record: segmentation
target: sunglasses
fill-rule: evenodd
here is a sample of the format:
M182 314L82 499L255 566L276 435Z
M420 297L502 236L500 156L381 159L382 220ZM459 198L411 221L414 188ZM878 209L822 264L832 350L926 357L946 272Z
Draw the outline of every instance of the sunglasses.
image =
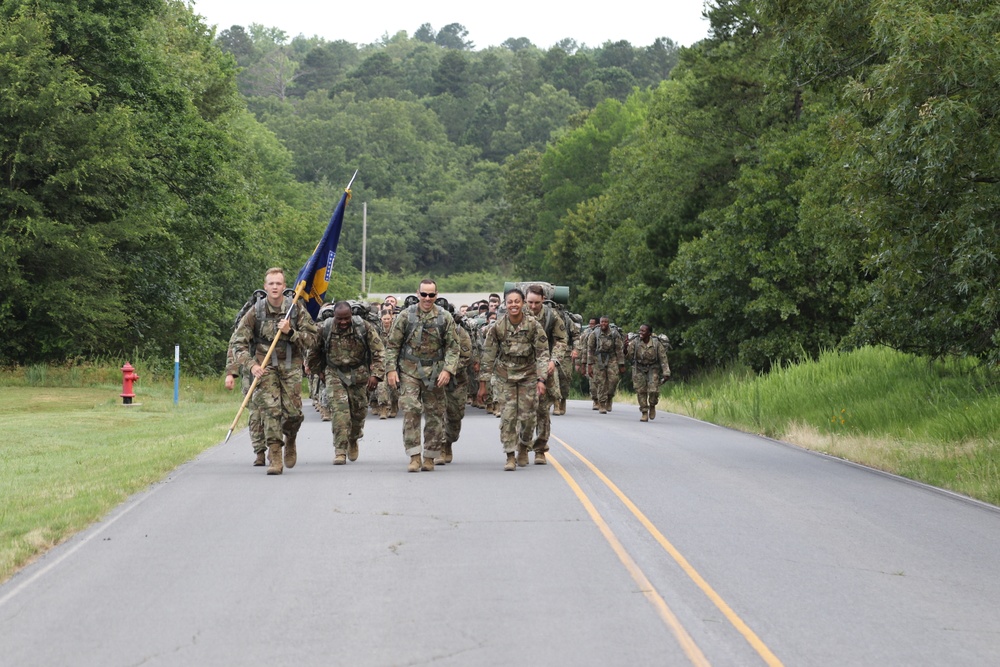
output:
M423 298L434 298L438 295L434 292L418 292L419 296Z

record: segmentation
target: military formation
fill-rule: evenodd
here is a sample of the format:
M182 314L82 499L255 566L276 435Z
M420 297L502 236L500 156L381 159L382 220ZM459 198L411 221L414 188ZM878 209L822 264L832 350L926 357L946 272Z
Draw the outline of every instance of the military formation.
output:
M485 410L500 419L500 436L506 472L533 464L546 465L552 416L564 415L574 371L588 380L595 412L608 413L628 362L639 405L641 423L655 419L661 385L671 377L667 356L670 340L644 323L637 333L625 334L606 317L591 318L584 328L581 317L565 309L565 295L548 283L507 283L503 296L495 292L484 300L457 308L439 296L436 281L425 279L401 306L391 295L380 304L344 300L323 305L316 320L295 302L281 267L267 270L262 290L257 290L236 317L227 355L226 387L233 390L238 379L248 400L248 421L255 466L267 466L267 475L277 475L296 465L296 437L303 420L301 383L307 377L314 406L331 425L335 466L358 460L368 412L388 420L402 413L402 439L409 472L428 472L452 462L467 406Z

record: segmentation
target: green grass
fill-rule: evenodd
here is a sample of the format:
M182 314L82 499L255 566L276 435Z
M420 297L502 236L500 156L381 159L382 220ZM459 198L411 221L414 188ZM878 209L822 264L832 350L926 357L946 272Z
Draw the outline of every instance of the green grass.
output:
M91 524L133 494L158 481L176 467L224 438L243 396L225 391L220 380L185 380L181 385L179 405L173 405L173 382L145 383L141 367L133 406L122 406L120 370L93 368L32 368L0 374L0 430L6 435L0 447L0 488L4 489L0 513L0 581L44 551ZM117 372L117 383L107 382Z
M718 372L685 384L669 384L664 387L665 408L708 421L777 438L954 491L1000 505L1000 375L971 360L932 361L882 348L866 348L846 353L828 352L816 362L779 368L762 377L746 371Z

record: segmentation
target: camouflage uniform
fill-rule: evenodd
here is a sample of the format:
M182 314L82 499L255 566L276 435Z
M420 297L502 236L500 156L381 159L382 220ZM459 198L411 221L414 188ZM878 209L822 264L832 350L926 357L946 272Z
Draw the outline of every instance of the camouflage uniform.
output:
M368 394L367 387L370 377L385 379L385 349L381 338L375 327L357 316L353 316L346 330L338 330L334 317L324 320L320 325L317 343L309 353L306 365L313 371L324 370L328 408L331 414L332 430L336 458L335 463L343 463L346 456L356 461L358 442L362 437L367 411Z
M590 378L590 368L588 360L588 345L589 338L598 327L592 328L588 326L581 333L577 343L578 357L578 361L582 375L587 379L588 389L592 398L593 406L593 410L598 410L598 403L596 387L595 383Z
M265 442L269 450L280 452L284 436L293 442L303 420L302 403L303 354L313 346L317 332L315 324L306 309L297 305L291 319L291 334L279 339L265 373L259 380L251 399L251 406L261 417ZM249 374L254 365L261 364L278 330L278 326L293 301L285 296L281 308L274 308L265 298L246 313L231 339L235 361ZM258 324L257 311L264 313L263 321Z
M378 407L380 418L384 419L388 417L395 418L398 412L398 407L399 393L398 389L392 387L386 382L380 382L375 393L375 399ZM378 328L384 348L387 345L388 337L388 332L381 327Z
M670 369L668 363L666 350L663 342L655 336L651 336L649 342L645 344L638 336L630 342L629 351L629 358L632 364L632 378L642 417L642 421L646 421L647 414L655 419L655 407L658 402L660 385L670 376Z
M566 402L569 397L572 380L573 364L571 354L577 347L581 332L578 323L570 319L569 324L565 326L567 337L567 344L557 366L557 370L559 377L559 387L560 393L557 408L553 410L553 415L564 415L566 410Z
M255 454L263 454L267 449L264 437L263 423L258 412L253 406L248 405L248 427L252 448ZM227 359L226 374L235 377L239 377L241 382L242 394L246 395L252 382L250 374L242 369L235 361L231 339L227 352Z
M533 446L534 452L547 452L549 448L548 443L551 427L550 408L561 400L561 381L559 369L565 358L568 347L568 336L562 315L545 304L539 320L543 327L548 343L549 359L556 362L556 368L551 375L547 375L547 371L539 376L546 380L546 393L538 398L536 408L536 436Z
M456 331L460 347L460 358L458 370L445 390L447 405L446 409L445 442L443 453L441 460L434 463L450 463L452 459L452 445L459 439L469 391L469 372L477 358L471 336L463 326L457 324Z
M453 316L436 305L427 313L420 312L419 305L413 305L402 311L393 322L386 348L386 367L390 370L399 369L399 404L403 411L403 437L406 454L412 457L421 454L420 421L424 416L423 443L427 458L434 459L446 442L445 429L446 405L445 390L436 386L436 380L441 370L447 371L454 377L459 363L460 347Z
M503 397L501 425L501 441L505 454L515 453L519 447L525 449L531 448L534 436L538 390L537 381L546 376L549 359L548 344L542 324L525 311L521 323L515 326L505 314L487 333L481 367L481 381L490 376L496 376L501 384Z
M620 377L620 370L624 365L623 342L621 335L616 329L611 328L605 333L599 325L587 338L588 360L588 366L591 372L591 382L595 389L599 411L603 414L610 409L611 400L615 393Z

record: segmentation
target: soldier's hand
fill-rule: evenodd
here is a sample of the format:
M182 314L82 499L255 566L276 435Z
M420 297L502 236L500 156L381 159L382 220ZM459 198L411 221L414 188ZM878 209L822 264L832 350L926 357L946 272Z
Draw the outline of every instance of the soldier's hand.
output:
M399 385L399 380L397 371L389 371L386 376L386 380L390 387L394 389L397 389Z
M227 374L225 378L225 388L230 391L234 388L235 384L235 379L231 374Z
M626 370L626 369L625 365L619 365L619 372L620 374L624 374Z
M266 373L266 369L265 369L259 365L255 364L251 369L251 373L254 377L258 378L262 377Z
M367 387L368 391L374 391L377 387L379 380L377 376L370 376L368 380Z
M291 322L287 319L282 319L279 323L278 328L282 333L287 334L291 331Z
M446 370L442 370L437 377L436 385L439 389L448 385L451 379L451 374Z
M546 392L546 385L543 379L539 379L536 384L537 388L537 392L539 397L543 396Z
M477 400L480 404L484 403L487 395L486 383L482 381L480 383L479 389L476 396Z

